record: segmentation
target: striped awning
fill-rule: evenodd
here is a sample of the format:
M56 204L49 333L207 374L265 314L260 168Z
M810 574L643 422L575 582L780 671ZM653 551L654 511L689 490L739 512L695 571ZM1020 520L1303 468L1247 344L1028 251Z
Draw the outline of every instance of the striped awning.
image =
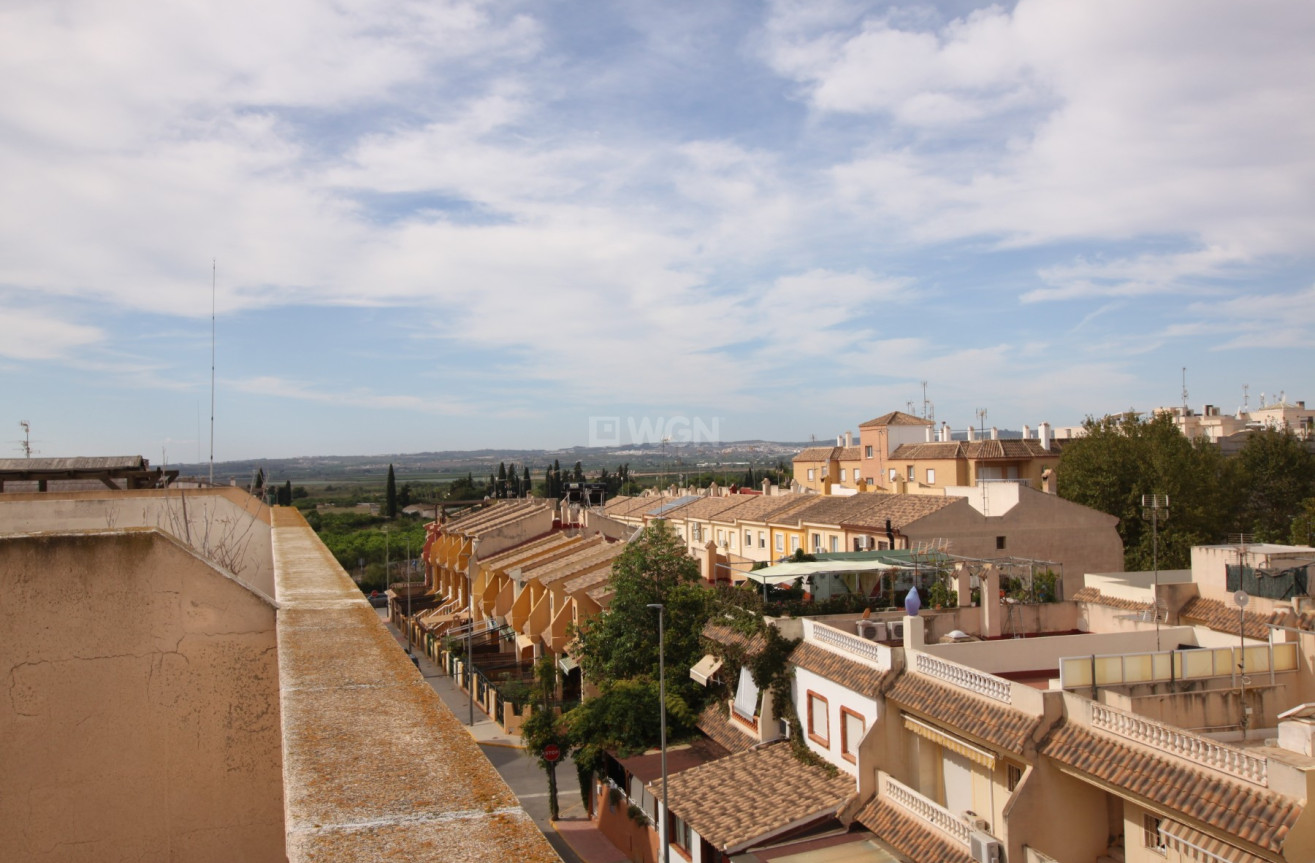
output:
M988 769L993 769L996 761L995 753L978 747L912 716L904 715L905 728L921 737L952 751Z
M1188 859L1202 861L1202 863L1265 863L1264 859L1224 841L1211 836L1182 823L1169 819L1163 819L1160 829L1168 846L1178 851Z

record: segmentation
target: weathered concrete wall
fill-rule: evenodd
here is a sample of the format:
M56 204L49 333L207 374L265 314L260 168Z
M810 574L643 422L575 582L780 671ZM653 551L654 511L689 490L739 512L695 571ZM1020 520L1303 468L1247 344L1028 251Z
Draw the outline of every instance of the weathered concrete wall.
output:
M209 489L68 492L57 494L7 494L0 497L0 534L48 531L109 530L118 528L155 527L172 536L269 598L274 595L268 507L236 487Z
M0 537L0 688L0 771L0 858L27 861L282 861L284 857L278 674L274 605L155 529L105 530L96 532Z
M1117 518L1055 496L1019 486L1019 503L1006 511L980 513L965 500L959 505L948 506L914 523L906 532L912 542L950 538L950 553L969 557L996 558L1007 556L1059 562L1063 565L1064 598L1071 598L1083 585L1083 578L1086 572L1115 572L1123 569L1123 546L1117 531ZM1004 549L997 548L997 537L1004 537Z
M413 666L359 590L295 509L277 507L273 512L273 545L280 611L278 620L288 860L363 863L386 860L547 862L560 860L463 726Z

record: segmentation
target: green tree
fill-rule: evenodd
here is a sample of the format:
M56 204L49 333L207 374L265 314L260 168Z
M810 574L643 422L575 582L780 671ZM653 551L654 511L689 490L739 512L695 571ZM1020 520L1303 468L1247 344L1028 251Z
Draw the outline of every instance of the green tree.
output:
M566 725L556 711L557 665L553 656L542 656L535 665L535 681L532 711L523 724L521 730L522 741L526 749L547 773L550 819L554 821L559 818L556 772L557 764L568 755L571 746ZM558 746L560 758L550 762L543 755L544 749L550 744Z
M398 506L397 489L393 465L390 463L386 480L385 503L386 516L390 519L395 518L397 514Z
M1311 497L1303 501L1299 509L1292 519L1288 541L1295 545L1312 546L1315 542L1315 497Z
M1057 470L1058 495L1120 518L1118 531L1124 543L1125 565L1129 570L1150 570L1154 556L1152 526L1143 516L1142 496L1156 494L1169 496L1170 516L1159 528L1158 562L1161 569L1189 567L1191 546L1218 540L1227 532L1235 499L1230 466L1215 446L1203 438L1192 442L1182 435L1167 413L1146 421L1134 413L1085 422L1086 436L1065 443Z
M522 496L528 497L533 486L531 479L530 471L527 465L523 466L522 487Z
M291 506L293 498L293 490L290 480L287 480L283 486L278 490L277 497L277 503L281 506Z
M577 461L573 469L573 480L577 482L581 482L585 480L585 475L581 461Z
M659 639L655 602L665 605L666 710L671 734L677 738L692 731L706 691L694 684L687 671L702 655L701 631L712 609L712 594L700 584L697 563L685 553L684 544L661 519L650 524L613 562L610 583L614 595L608 609L584 623L576 632L578 642L577 655L584 675L598 686L601 693L570 712L569 725L573 745L580 749L576 763L584 770L596 770L605 749L636 750L652 745L658 741Z
M1282 542L1289 536L1294 518L1301 510L1303 501L1315 495L1315 457L1306 447L1304 442L1289 430L1264 429L1252 433L1236 456L1238 480L1244 493L1240 502L1238 530L1255 536L1257 540L1267 542Z

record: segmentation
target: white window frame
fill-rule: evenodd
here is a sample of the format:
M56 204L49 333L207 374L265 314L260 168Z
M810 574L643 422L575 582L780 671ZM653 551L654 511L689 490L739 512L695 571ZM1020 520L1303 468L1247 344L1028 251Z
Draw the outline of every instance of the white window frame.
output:
M806 700L807 720L807 733L810 740L828 750L830 745L829 728L829 702L826 697L812 690L807 690ZM819 734L816 721L818 714L814 704L820 704L821 729Z
M931 485L935 484L935 468L926 468L926 478L927 484Z
M815 469L809 468L807 471L807 479L810 481L815 481Z

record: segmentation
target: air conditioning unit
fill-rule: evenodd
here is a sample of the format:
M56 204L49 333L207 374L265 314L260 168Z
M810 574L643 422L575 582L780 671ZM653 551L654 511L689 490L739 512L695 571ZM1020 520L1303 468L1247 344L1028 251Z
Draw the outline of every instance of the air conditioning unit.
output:
M868 550L869 546L869 539L865 534L856 538L858 550L863 551Z
M887 623L884 621L876 621L873 627L874 633L874 640L879 641L885 641L889 637Z
M964 812L961 817L973 830L985 833L989 831L989 822L970 809Z
M902 641L904 637L904 621L891 621L889 624L890 638L894 640L898 640Z
M1000 863L1003 859L1003 848L1000 842L988 834L978 831L973 831L970 835L970 855L976 863Z

